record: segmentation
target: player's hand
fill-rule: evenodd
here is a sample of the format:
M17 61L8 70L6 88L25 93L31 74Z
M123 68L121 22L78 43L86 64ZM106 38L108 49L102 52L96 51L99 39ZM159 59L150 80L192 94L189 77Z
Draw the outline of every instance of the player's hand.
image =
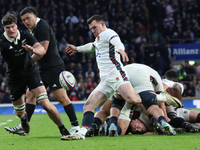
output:
M78 52L77 49L77 47L73 45L71 45L69 44L65 50L67 54L72 55Z
M33 49L35 49L31 46L26 44L21 46L26 50L26 51L31 52L33 53Z
M129 60L129 59L127 55L124 50L120 49L116 51L117 53L121 54L123 62L128 62Z

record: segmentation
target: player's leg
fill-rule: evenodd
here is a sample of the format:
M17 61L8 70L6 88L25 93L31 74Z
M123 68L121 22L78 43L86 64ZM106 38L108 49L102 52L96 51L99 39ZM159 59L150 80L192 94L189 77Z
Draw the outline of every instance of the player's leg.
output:
M191 110L183 108L178 108L176 111L177 116L175 117L173 117L173 120L172 118L170 123L174 124L174 126L178 128L182 128L185 129L186 132L190 132L194 133L196 132L200 132L200 126L194 124L192 124L196 122L190 122L190 117L192 113L194 113L194 114L198 112L192 112L190 112L194 110Z
M60 132L63 136L65 135L69 135L69 133L65 127L64 126L61 119L58 111L54 105L50 103L50 102L47 95L46 90L44 86L40 86L36 88L31 90L36 97L36 99L38 102L47 113L48 115L51 119L58 127L60 131Z
M87 100L83 108L84 112L83 118L82 121L81 129L76 133L72 135L66 136L61 138L61 140L85 140L85 137L86 133L91 126L94 118L94 111L101 106L107 101L107 98L105 94L97 90L94 90L90 95Z
M12 97L11 95L12 103L13 103L15 112L18 117L21 118L21 124L20 126L10 127L5 127L5 129L11 133L21 135L26 135L27 132L28 134L30 129L29 125L25 111L26 113L25 108L25 104L24 100L25 96L26 83L29 78L24 78L16 80L12 79L12 81L11 83L8 77L8 83L10 90Z
M167 122L166 118L164 117L164 113L162 109L160 108L159 107L157 103L158 102L153 101L155 102L151 102L143 103L143 104L148 113L154 117L154 118L158 120L158 121L161 125L164 130L164 132L168 135L176 135L176 133L172 126L170 126Z
M60 74L65 68L64 63L63 65L55 66L57 67L52 67L40 73L43 81L45 85L45 86L49 86L50 89L53 94L54 98L60 102L64 109L67 115L68 116L71 123L72 127L69 131L71 135L72 134L76 132L76 131L80 129L77 118L76 116L74 107L69 98L67 94L67 91L61 87L59 80L59 76Z
M110 109L112 104L112 100L108 99L101 107L99 111L95 114L92 125L89 129L86 134L86 137L90 137L98 135L99 133L98 134L99 130L100 132L104 132L105 131L101 131L103 129L102 128L104 128L105 124L103 125L101 125L106 119L110 114ZM101 129L101 130L99 129L101 126Z
M73 127L69 130L70 134L72 134L79 131L80 128L79 125L78 121L76 116L74 107L69 98L67 94L65 89L61 88L59 89L58 89L54 91L52 91L53 94L55 99L57 99L62 105L64 109L70 120L72 126Z
M25 132L25 133L29 133L30 129L27 116L25 109L24 96L21 97L21 98L16 101L14 101L12 102L14 107L14 110L16 114L20 119L21 117L21 125L23 129Z

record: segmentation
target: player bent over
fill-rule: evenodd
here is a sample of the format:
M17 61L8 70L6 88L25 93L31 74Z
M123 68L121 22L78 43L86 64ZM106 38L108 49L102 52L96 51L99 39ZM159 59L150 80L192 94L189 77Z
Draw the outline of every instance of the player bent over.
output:
M125 67L129 76L130 81L132 86L135 90L140 96L143 101L147 101L146 102L142 104L144 105L148 113L155 117L161 123L162 127L166 129L166 132L170 135L175 135L175 133L172 127L168 124L167 123L167 117L163 110L165 110L165 108L160 109L157 102L155 101L161 101L169 103L177 107L181 107L180 101L174 97L162 92L164 91L161 79L157 72L151 68L145 65L139 64L134 63L126 66ZM112 136L118 136L117 129L117 121L121 110L124 109L129 113L130 110L129 110L132 106L132 104L127 104L124 106L125 101L118 95L117 95L113 97L113 102L111 110L111 120L110 118L111 125L109 129L109 135ZM93 121L96 121L96 125L99 126L103 120L99 120L99 119L95 117ZM161 94L156 94L156 92L161 92ZM105 107L103 108L110 109L106 107Z
M12 102L14 106L15 112L18 117L21 118L21 125L25 133L29 133L30 129L27 117L25 110L24 95L27 85L30 90L35 96L38 102L47 112L49 116L59 128L62 135L69 135L69 133L62 123L60 116L55 106L51 104L49 100L44 86L38 71L32 58L32 53L41 57L46 53L44 49L31 34L25 31L19 31L17 28L17 17L12 14L8 14L3 17L1 21L4 27L5 32L0 36L0 51L2 56L7 64L7 77L8 85L10 89Z

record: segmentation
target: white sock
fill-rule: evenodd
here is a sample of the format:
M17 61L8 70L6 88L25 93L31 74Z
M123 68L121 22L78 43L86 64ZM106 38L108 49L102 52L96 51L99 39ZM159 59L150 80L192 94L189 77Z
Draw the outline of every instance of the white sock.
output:
M167 99L165 95L158 95L157 93L157 101L164 102L166 102Z

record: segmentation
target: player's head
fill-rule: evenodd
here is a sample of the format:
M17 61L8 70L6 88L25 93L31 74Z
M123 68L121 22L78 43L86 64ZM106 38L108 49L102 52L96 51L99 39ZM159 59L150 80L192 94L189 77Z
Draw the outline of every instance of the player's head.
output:
M25 26L29 29L33 29L35 25L37 20L37 16L38 14L36 10L34 9L36 8L30 7L25 7L20 13L21 18Z
M94 15L87 20L87 25L88 23L89 27L96 38L102 31L104 31L106 28L105 22L103 18L104 17L102 17L99 15Z
M137 119L133 120L131 120L130 127L130 132L133 134L138 134L138 133L142 134L146 132L146 128L144 124L141 120Z
M178 82L179 75L178 74L178 73L172 70L168 70L165 74L165 78L172 81L177 82Z
M17 29L17 17L13 14L9 14L5 15L2 19L1 22L4 27L4 29L8 37L12 38L16 38L18 34Z

